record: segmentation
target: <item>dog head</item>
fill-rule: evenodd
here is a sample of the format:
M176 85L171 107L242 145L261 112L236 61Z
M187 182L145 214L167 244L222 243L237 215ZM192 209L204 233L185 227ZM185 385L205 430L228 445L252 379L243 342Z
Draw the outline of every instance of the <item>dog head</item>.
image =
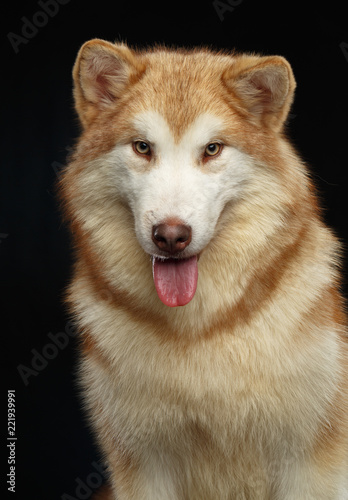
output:
M123 44L115 44L93 39L81 48L74 69L74 92L77 111L84 130L77 150L74 183L75 195L70 188L69 200L80 198L79 205L75 204L75 218L91 236L91 241L107 227L111 237L118 238L115 221L122 215L115 207L126 207L132 219L127 231L134 232L136 240L129 233L123 244L140 247L153 258L153 274L158 295L165 304L173 306L186 304L193 298L197 284L197 259L215 239L223 224L225 207L239 203L250 186L256 166L255 154L260 162L270 163L271 147L267 147L269 137L279 137L292 101L295 83L290 66L286 60L279 56L266 57L213 53L206 50L178 51L161 48L140 52L134 51Z

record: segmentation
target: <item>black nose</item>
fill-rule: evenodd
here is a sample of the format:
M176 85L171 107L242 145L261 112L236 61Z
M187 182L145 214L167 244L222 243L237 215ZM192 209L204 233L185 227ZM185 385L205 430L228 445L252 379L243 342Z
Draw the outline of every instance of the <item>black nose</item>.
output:
M191 228L183 223L179 223L176 221L168 221L152 227L152 240L159 249L172 255L182 252L191 242L192 234Z

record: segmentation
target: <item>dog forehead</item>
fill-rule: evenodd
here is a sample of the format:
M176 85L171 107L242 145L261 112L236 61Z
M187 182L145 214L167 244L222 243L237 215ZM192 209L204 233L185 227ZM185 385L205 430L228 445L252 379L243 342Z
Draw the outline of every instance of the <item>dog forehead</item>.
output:
M205 51L181 52L166 50L156 50L152 52L147 52L140 57L146 67L145 73L134 87L134 91L132 109L139 111L156 110L166 121L178 143L186 131L197 119L200 115L205 113L223 116L226 112L228 107L225 97L225 86L222 80L222 75L233 59L229 56L215 54Z
M137 114L134 118L133 123L134 128L141 138L155 144L162 149L178 146L179 148L195 147L202 145L214 139L218 139L224 128L224 121L220 118L210 113L201 113L178 135L175 125L169 123L165 116L157 111L153 110L148 110Z

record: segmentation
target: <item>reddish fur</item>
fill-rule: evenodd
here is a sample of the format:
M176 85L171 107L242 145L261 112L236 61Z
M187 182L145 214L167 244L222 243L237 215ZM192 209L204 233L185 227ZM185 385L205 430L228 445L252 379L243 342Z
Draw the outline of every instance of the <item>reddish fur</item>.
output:
M155 346L170 346L170 351L179 361L200 346L219 349L228 336L252 349L243 337L239 338L235 331L249 332L248 327L256 317L262 316L277 299L277 295L289 283L289 289L297 283L294 275L302 270L326 238L335 253L338 247L330 233L322 234L323 224L314 188L300 160L294 166L281 149L285 138L283 124L291 104L295 83L290 66L282 57L262 58L252 55L231 56L227 54L195 51L168 51L162 47L149 51L130 52L124 45L115 47L106 42L94 41L81 50L74 69L76 105L84 128L72 164L65 172L60 191L66 218L70 221L76 249L76 282L84 280L89 291L89 299L108 314L108 308L118 311L133 333L136 329L150 337ZM111 282L105 268L105 254L100 254L78 213L83 196L81 181L92 160L110 151L116 143L128 140L133 133L128 121L139 111L147 109L150 98L152 107L166 119L177 142L188 127L201 112L211 112L224 118L226 127L221 136L225 144L235 146L257 160L274 175L287 196L282 207L285 221L264 247L252 249L254 257L245 273L243 293L231 304L221 303L221 309L211 316L207 315L204 325L184 322L162 308L155 301L141 302L133 292ZM341 374L336 391L326 409L325 417L316 428L315 439L307 453L324 475L335 468L344 467L348 436L348 385L346 376L348 368L346 320L335 267L337 256L326 256L331 272L330 283L322 287L306 311L302 312L297 329L284 339L284 346L296 357L311 344L314 350L322 340L318 333L335 332L341 355L336 365ZM138 471L138 460L122 441L112 434L112 418L103 407L100 395L89 404L91 413L95 417L99 439L109 460L113 484L120 484L126 498L135 498L134 481ZM111 377L118 378L112 354L106 346L101 331L94 331L81 321L81 355ZM114 85L106 78L96 78L95 88L85 74L88 51L96 49L117 55L119 63L115 71L128 74L128 80L122 79ZM235 228L243 228L244 217L253 217L250 213L241 215L227 204L219 219L212 243L200 253L200 265L203 270L210 269L210 259L215 259L214 248L224 249L232 219ZM258 71L274 67L283 100L277 104L271 101L267 92L256 94L253 88L261 85ZM188 435L204 450L210 439L209 434L192 420ZM82 288L77 291L72 285L68 298L73 313L82 316L79 303L85 301ZM219 262L214 261L214 270L221 271L218 265L227 265L229 256L234 258L235 247L230 253L222 251ZM111 489L104 487L94 500L113 500ZM131 210L118 200L120 212L132 223ZM262 386L262 375L257 381L252 371L249 390ZM170 397L179 405L183 396L178 388ZM130 223L129 240L126 245L137 245ZM140 253L135 260L141 269L146 261ZM280 384L275 375L267 373L265 379ZM189 102L188 106L178 107L177 102ZM108 109L102 99L113 102ZM88 86L90 99L83 94ZM207 161L202 168L212 168ZM245 354L242 348L235 356ZM251 458L246 466L253 467ZM145 279L151 278L149 269Z
M111 487L109 485L105 485L94 495L93 496L91 500L113 500L112 491Z

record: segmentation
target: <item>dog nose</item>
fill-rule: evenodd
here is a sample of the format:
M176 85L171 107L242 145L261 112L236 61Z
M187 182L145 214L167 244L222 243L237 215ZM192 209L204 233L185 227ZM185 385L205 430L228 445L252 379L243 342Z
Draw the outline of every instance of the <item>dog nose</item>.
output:
M191 227L181 223L168 221L160 224L153 227L152 232L152 240L159 249L172 255L182 252L191 242L192 234Z

